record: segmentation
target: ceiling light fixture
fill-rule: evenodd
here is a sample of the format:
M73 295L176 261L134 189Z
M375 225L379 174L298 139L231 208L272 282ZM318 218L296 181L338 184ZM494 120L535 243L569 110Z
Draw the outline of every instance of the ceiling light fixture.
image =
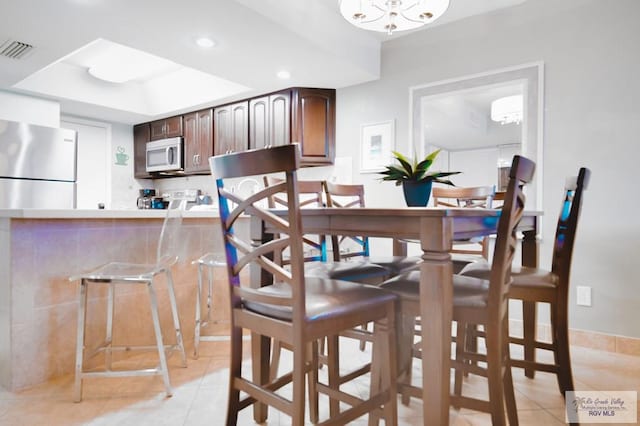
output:
M373 31L386 32L390 35L395 31L403 31L417 28L435 21L446 11L449 5L450 0L340 0L340 11L344 18L357 27Z
M211 39L206 37L201 37L196 39L196 43L199 47L204 48L209 48L214 47L216 43Z
M144 79L174 71L180 68L178 64L163 58L126 46L115 43L107 42L102 42L96 49L92 56L86 61L89 74L98 79L112 83L126 83L135 80Z
M523 117L523 95L515 95L501 98L494 100L491 104L491 119L494 121L499 122L503 125L513 123L520 124Z

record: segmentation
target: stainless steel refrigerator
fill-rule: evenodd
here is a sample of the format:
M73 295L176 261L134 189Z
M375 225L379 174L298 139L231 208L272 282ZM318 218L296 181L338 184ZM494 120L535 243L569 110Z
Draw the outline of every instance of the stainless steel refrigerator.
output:
M53 128L9 121L0 120L0 208L9 209L34 208L63 209L71 209L76 207L76 174L77 140L76 132L72 130Z

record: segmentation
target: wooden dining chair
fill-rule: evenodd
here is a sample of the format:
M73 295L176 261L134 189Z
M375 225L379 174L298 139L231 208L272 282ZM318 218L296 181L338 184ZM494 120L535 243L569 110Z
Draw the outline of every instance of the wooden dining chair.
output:
M517 412L509 359L508 324L508 294L511 281L510 274L511 264L517 244L516 228L523 213L525 204L523 186L532 180L536 164L525 157L515 156L510 171L510 179L501 214L498 221L496 244L488 280L453 275L453 319L457 324L455 356L451 363L457 374L469 373L486 377L488 382L489 396L488 401L462 395L462 388L455 388L451 400L452 405L490 413L493 425L505 425L505 405L509 424L518 425ZM400 353L405 355L402 360L404 376L399 388L401 392L420 397L423 391L412 386L410 372L405 367L410 364L413 348L413 319L419 316L420 302L420 270L389 279L382 287L400 295L400 311L403 317L401 334ZM471 325L482 325L485 331L486 351L482 353L471 352L466 344L466 329Z
M389 269L362 259L357 261L349 262L342 262L334 256L334 262L309 264L306 268L307 275L322 278L338 279L343 280L368 284L379 284L391 276ZM311 181L302 181L298 181L301 207L323 207L324 181L319 180ZM326 239L324 235L317 236L319 243L315 243L311 236L305 235L303 241L306 246L322 250L322 256L306 256L304 261L309 262L316 260L327 261L326 250ZM288 206L287 196L277 192L270 199L270 207L284 207ZM283 181L282 179L270 176L264 176L265 186L272 186Z
M568 391L574 390L570 353L568 330L568 311L571 264L577 227L582 205L583 191L587 188L591 173L589 169L583 167L579 169L578 175L567 178L564 188L563 199L557 223L551 268L550 270L527 267L517 267L512 270L513 281L509 291L509 298L523 301L523 337L510 337L510 343L524 346L524 359L511 359L512 366L524 368L526 377L533 378L536 371L550 372L556 374L560 392L564 395ZM538 341L537 336L536 303L546 303L550 304L551 320L551 342ZM486 263L469 264L461 273L465 276L485 278L489 275L489 269ZM552 351L555 361L551 364L536 362L536 349Z
M324 190L323 181L319 180L309 181L298 180L298 189L300 208L305 208L324 207L323 194ZM304 258L305 262L309 262L320 261L325 262L327 258L326 236L322 235L304 235L303 240ZM269 208L288 208L288 201L285 193L277 193L267 199ZM275 176L263 176L264 187L271 186L284 182L284 179L273 177ZM287 264L287 259L283 258L282 263Z
M420 261L420 257L392 256L387 257L379 256L370 257L370 252L369 239L365 236L331 236L332 243L333 257L334 261L339 261L356 257L363 257L369 262L387 268L393 276L412 268L416 268ZM327 203L327 207L356 208L365 208L364 185L360 184L341 184L330 182L324 182Z
M293 426L304 425L306 373L311 374L308 384L312 396L309 402L312 423L318 423L318 392L327 394L330 400L345 403L349 408L340 412L331 412L331 417L321 424L345 424L362 415L383 412L388 424L395 425L397 421L395 378L395 358L395 296L376 287L329 279L309 278L305 276L301 222L296 171L300 163L300 152L296 144L210 157L210 166L216 182L222 231L225 245L230 294L231 350L227 425L237 425L238 411L253 405L256 422L266 422L268 405L292 417ZM322 383L318 378L317 343L322 338L333 336L367 321L375 321L372 363L379 374L371 376L370 393L367 398L351 395L333 384ZM286 181L262 189L245 198L225 188L225 180L268 173L284 172ZM293 347L293 367L291 372L269 381L268 345L272 337ZM261 219L267 226L275 228L273 239L249 240L234 232L236 221L246 215ZM281 217L262 207L262 201L278 192L286 192L289 201L286 215ZM243 333L245 329L252 332L252 379L243 374ZM245 271L250 267L261 275L263 286L257 288L247 285ZM286 249L290 251L290 263L285 267L273 261L273 255ZM291 397L287 398L279 389L291 383Z
M389 271L382 278L386 279L399 274L412 268L416 268L421 259L420 257L393 256L383 257L378 256L370 258L369 238L365 236L331 236L333 259L337 262L359 257L371 264L381 266ZM351 208L365 208L364 185L360 184L340 184L324 181L324 188L328 207ZM364 350L370 338L366 331L368 326L364 325L360 330L346 335L360 341L359 345L360 350Z
M493 208L493 203L495 196L495 186L481 186L477 187L433 187L432 194L435 207L454 207L477 208ZM454 245L451 251L454 256L454 273L459 272L461 268L474 261L489 258L489 236L468 240L454 241Z
M306 276L329 279L336 279L367 284L379 284L393 275L388 268L362 259L356 261L342 262L340 257L335 255L336 251L334 247L334 262L324 263L318 263L314 261L327 262L326 237L323 235L311 236L306 234L303 238L304 247L308 247L321 253L321 255L305 254ZM301 208L324 207L325 181L319 180L298 180L299 203ZM331 370L339 370L339 360L332 354L339 351L338 335L327 343L324 338L319 343L320 362L330 364ZM284 342L275 339L272 348L270 377L276 377L280 363L282 349L293 349ZM365 327L358 330L351 330L340 335L359 340L362 351L366 344L374 339L372 335ZM280 191L269 198L269 208L288 207L287 195ZM282 178L271 176L263 176L265 186L272 186L285 182ZM352 377L349 371L346 375L332 374L331 381L337 383L348 381ZM285 265L289 262L286 257L275 257L277 262ZM362 256L362 253L347 257ZM335 411L335 403L331 408ZM362 369L361 374L367 373ZM331 201L326 202L329 206Z

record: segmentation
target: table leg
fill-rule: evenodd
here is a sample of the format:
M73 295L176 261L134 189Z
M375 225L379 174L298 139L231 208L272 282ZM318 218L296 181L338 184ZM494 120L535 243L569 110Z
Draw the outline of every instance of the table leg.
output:
M423 425L445 425L449 423L450 367L452 307L453 292L452 287L452 268L451 257L448 250L451 246L451 224L448 219L437 218L438 223L422 226L421 244L423 252L421 268L420 293L420 306L422 342L422 357Z
M523 266L538 267L539 247L537 236L537 226L532 230L524 231L521 249L522 251L522 257L521 261ZM537 225L537 219L536 222Z
M406 241L401 240L393 238L393 243L392 250L393 256L407 256L407 245Z

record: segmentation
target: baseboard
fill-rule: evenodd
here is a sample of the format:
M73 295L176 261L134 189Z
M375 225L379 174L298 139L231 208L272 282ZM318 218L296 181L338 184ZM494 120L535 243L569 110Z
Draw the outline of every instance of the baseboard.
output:
M591 331L573 329L569 329L569 336L571 345L617 353L636 356L640 356L640 338L613 335ZM550 341L551 331L550 324L539 323L537 330L538 338L542 341ZM509 319L510 332L514 335L522 336L522 320L518 319Z

